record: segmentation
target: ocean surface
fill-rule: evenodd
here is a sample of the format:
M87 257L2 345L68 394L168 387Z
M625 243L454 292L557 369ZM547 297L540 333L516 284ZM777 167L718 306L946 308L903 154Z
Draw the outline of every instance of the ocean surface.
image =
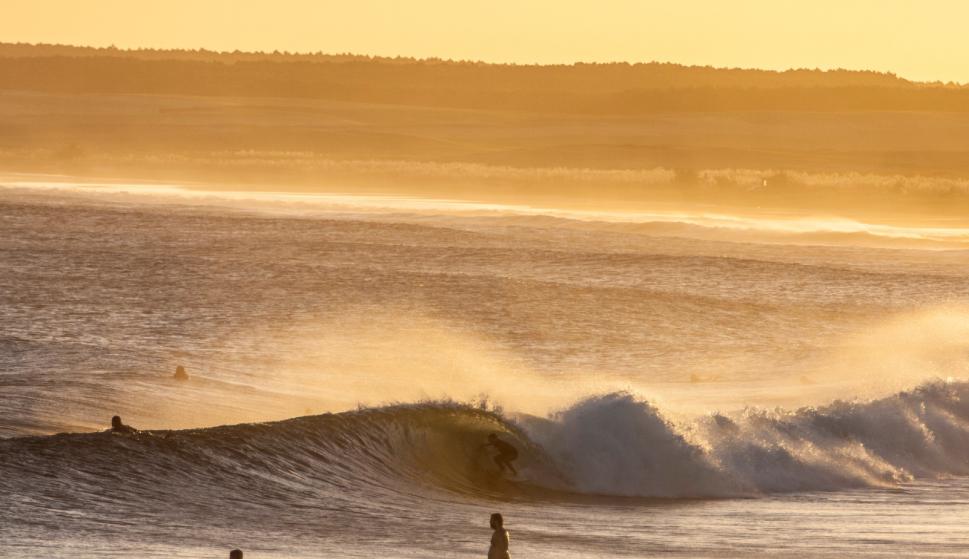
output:
M223 557L236 546L252 558L369 557L485 557L490 539L489 514L504 513L513 557L963 557L969 547L969 230L950 223L871 224L835 217L767 213L735 215L718 211L595 212L404 198L221 192L149 184L77 183L59 177L10 177L0 180L0 557ZM495 431L520 449L519 477L497 476L484 442ZM143 431L135 436L104 432L115 414ZM187 368L189 381L173 379L176 365Z

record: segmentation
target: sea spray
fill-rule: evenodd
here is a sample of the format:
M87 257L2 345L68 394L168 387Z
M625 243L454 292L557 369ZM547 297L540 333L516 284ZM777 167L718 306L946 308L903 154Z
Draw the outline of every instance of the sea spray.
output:
M585 493L625 496L674 497L712 495L723 491L723 478L708 455L699 447L690 443L654 405L623 391L588 398L552 416L545 428L531 430L537 440L556 461L573 482L575 490Z
M577 491L624 496L661 497L726 497L802 491L823 491L849 488L890 486L916 478L969 474L969 382L930 381L908 391L869 401L838 401L826 406L786 410L747 409L735 414L712 414L686 421L668 420L656 406L625 392L587 398L543 422L527 420L528 429L571 479Z

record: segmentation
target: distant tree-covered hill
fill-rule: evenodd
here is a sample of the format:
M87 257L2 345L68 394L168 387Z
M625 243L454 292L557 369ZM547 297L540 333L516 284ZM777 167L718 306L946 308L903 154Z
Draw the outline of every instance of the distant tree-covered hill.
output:
M200 50L128 50L50 45L0 44L0 89L105 94L129 93L217 96L305 98L423 106L585 114L635 114L657 112L779 110L804 111L969 111L969 88L956 85L915 83L887 73L841 70L828 71L808 70L774 71L685 66L659 63L629 64L517 65L454 61L377 58L353 55L220 52Z

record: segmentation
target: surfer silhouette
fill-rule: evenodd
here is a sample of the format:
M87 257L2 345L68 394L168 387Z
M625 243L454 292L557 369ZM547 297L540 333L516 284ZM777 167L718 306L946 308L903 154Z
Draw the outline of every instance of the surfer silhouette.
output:
M138 430L128 425L123 424L120 416L112 416L111 425L111 431L116 433L129 434L133 434L138 433Z
M510 559L509 548L509 532L503 528L503 516L499 513L493 513L490 518L490 526L494 531L491 539L491 543L488 554L488 559Z
M494 458L494 462L498 465L500 472L504 472L506 468L511 471L512 475L517 475L517 472L511 463L518 458L518 452L516 448L510 444L498 438L497 434L491 433L488 437L489 442L484 445L486 447L490 446L496 449L498 453Z

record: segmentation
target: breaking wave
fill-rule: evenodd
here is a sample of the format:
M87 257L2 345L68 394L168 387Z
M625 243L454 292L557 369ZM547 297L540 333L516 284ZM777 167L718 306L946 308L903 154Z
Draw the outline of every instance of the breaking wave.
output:
M669 417L649 402L625 392L590 397L548 418L519 415L508 418L475 407L446 403L408 404L297 418L286 421L178 431L153 431L131 436L98 433L0 439L0 493L26 498L40 491L63 505L127 507L139 502L185 510L232 503L285 503L294 506L340 501L342 506L367 506L378 501L404 507L408 499L517 499L568 498L583 495L659 498L754 496L771 493L891 486L911 479L969 474L969 383L936 381L882 399L834 403L824 407L793 410L748 410L732 415L714 414L682 421ZM498 432L521 449L521 476L512 480L499 477L482 443L490 432Z
M655 497L711 497L752 496L781 492L822 491L866 487L887 487L918 478L969 474L969 383L932 381L885 398L867 401L839 401L823 407L802 408L795 411L751 409L731 415L717 413L680 422L667 418L657 407L630 394L616 393L587 399L550 419L530 422L533 436L550 454L577 491L611 495Z

